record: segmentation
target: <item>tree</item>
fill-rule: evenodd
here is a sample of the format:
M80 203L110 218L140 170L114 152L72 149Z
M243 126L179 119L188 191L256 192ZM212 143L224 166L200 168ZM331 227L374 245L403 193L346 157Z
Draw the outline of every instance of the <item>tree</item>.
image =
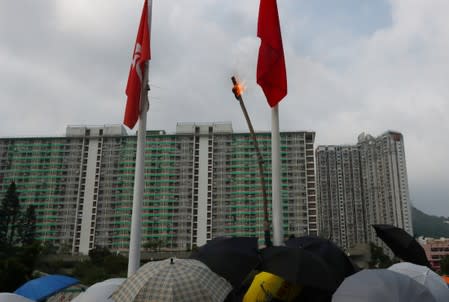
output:
M58 250L58 247L54 245L51 241L45 241L41 244L42 246L42 255L56 255Z
M27 277L29 270L21 261L18 257L9 257L5 259L0 259L0 292L12 292L18 288L22 284L26 282L28 278Z
M370 268L387 268L396 262L389 258L389 256L384 253L382 248L378 246L371 242L370 244L371 256L371 261L368 262Z
M449 275L449 255L445 255L440 261L440 265L441 269L440 269L442 274Z
M146 249L148 249L152 251L155 251L156 249L156 242L152 240L149 240L144 243L142 247Z
M154 252L160 252L160 251L164 244L164 241L161 239L151 239L149 240L143 244L143 247L147 249L149 249Z
M71 254L72 249L72 245L68 242L62 242L64 243L60 243L58 251L61 254L67 254L65 255Z
M8 246L13 246L17 237L17 230L18 224L20 217L20 212L19 195L16 189L16 185L12 181L2 201L0 208L0 242Z
M36 229L36 221L35 206L31 205L27 207L26 212L22 215L21 220L20 226L18 229L18 234L22 245L27 245L31 244L35 241Z
M127 270L128 266L128 259L122 255L121 255L112 254L106 257L105 257L103 266L106 273L110 276L118 276L125 277L126 275Z
M10 247L8 256L0 259L0 292L12 292L25 282L31 279L39 255L41 250L39 243L34 243L28 246Z
M89 285L94 284L94 283L108 279L108 276L105 271L103 267L93 264L91 260L86 260L80 262L75 265L73 272L73 276L81 281L82 284Z
M105 247L96 246L95 248L89 251L89 259L76 264L72 274L84 284L89 285L109 278L124 277L126 276L128 262L127 258L121 255L117 255L113 254Z
M95 265L99 266L103 266L104 262L106 257L111 255L112 254L107 247L95 246L95 248L91 250L90 250L88 254L91 262Z
M8 188L6 193L0 204L0 292L12 292L20 285L32 277L32 273L36 265L37 258L41 251L40 243L34 242L35 236L35 232L36 218L34 206L28 207L24 214L20 211L19 194L16 189L16 185L13 181Z

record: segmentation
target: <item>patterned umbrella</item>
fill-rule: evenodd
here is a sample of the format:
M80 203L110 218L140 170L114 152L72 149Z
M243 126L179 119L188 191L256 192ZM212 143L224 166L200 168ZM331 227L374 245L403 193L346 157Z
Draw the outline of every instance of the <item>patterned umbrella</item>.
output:
M204 264L199 261L191 259L180 259L172 258L161 261L150 262L141 267L135 274L131 276L115 291L111 297L115 302L161 302L165 301L192 302L200 301L205 302L219 302L223 301L231 290L232 286L223 278L214 273Z

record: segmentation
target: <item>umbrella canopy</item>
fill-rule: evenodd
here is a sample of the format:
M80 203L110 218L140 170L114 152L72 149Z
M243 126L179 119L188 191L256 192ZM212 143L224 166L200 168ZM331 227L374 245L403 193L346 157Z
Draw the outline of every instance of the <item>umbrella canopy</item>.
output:
M377 235L393 252L397 256L405 261L424 266L430 267L430 263L428 261L424 250L420 244L409 234L404 230L400 228L390 225L384 224L373 225Z
M87 289L87 286L81 284L77 284L66 288L59 292L53 295L52 295L45 300L45 302L70 302L78 296Z
M74 278L62 275L48 275L31 280L27 282L17 289L14 293L21 295L35 301L43 301L48 297L68 287L79 283L79 280Z
M210 240L204 245L193 251L189 258L199 260L208 266L211 270L228 280L235 288L241 285L246 276L255 268L257 267L260 262L258 250L258 239L255 237L230 237L228 238L222 237Z
M16 294L10 293L0 293L0 301L3 302L33 302L33 301L22 296Z
M443 275L442 278L444 280L448 287L449 287L449 276L445 275Z
M114 302L110 297L114 292L127 278L111 278L113 279L108 279L104 281L96 283L91 286L84 292L77 296L72 302L89 302L93 301L98 302Z
M136 273L128 278L114 293L111 297L115 302L129 302L133 301L146 302L157 302L166 301L189 302L203 301L206 302L222 302L233 288L224 278L219 276L209 269L206 265L199 261L191 259L180 259L172 258L161 261L150 262L141 267Z
M296 285L300 285L329 291L334 291L338 286L337 281L331 272L331 270L326 262L322 258L303 249L283 246L273 246L261 250L262 264L261 262L260 270L274 274Z
M352 275L344 280L344 281L333 295L332 302L418 302L437 302L428 289L414 280L406 276L387 269L367 269Z
M323 260L327 263L335 276L339 285L347 277L357 272L358 270L346 254L336 244L329 240L315 236L301 236L303 237L291 238L285 242L287 247L302 248L314 254L321 256Z
M388 269L405 275L415 280L426 287L434 296L437 302L449 301L449 290L447 286L440 276L431 270L427 267L405 262L401 263L398 263L391 266Z
M286 281L280 277L266 272L261 272L255 276L251 285L245 295L244 294L243 302L252 302L256 301L261 302L270 301L274 298L281 301L293 301L298 295L301 290L301 285L294 285Z

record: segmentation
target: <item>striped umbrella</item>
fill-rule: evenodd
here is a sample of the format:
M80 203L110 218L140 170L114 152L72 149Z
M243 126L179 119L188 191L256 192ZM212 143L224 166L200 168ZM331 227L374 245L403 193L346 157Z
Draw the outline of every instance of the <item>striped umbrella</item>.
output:
M207 266L199 261L191 259L180 259L172 258L160 261L150 262L141 267L135 274L131 276L112 294L111 298L117 302L161 302L166 301L189 302L195 302L199 301L206 302L222 302L233 288L226 280L210 270Z

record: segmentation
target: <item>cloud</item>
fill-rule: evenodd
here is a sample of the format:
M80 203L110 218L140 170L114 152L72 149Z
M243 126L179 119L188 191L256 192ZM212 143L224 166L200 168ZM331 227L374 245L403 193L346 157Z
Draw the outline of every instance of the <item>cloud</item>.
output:
M404 133L411 197L418 208L449 215L449 208L441 206L449 201L447 186L449 165L445 153L448 149L449 85L449 30L446 19L449 3L444 0L398 0L365 2L345 0L336 5L328 1L278 1L288 73L289 93L280 106L280 130L316 130L316 144L355 144L358 133L367 132L376 136L391 128ZM67 124L109 124L122 122L125 101L124 90L142 5L142 0L79 0L74 2L66 0L18 1L0 1L0 136L61 135ZM217 0L166 0L154 2L153 7L150 109L148 128L174 130L177 122L231 121L235 131L247 131L245 120L231 92L231 75L237 75L247 86L244 99L255 129L269 131L271 127L271 113L255 77L259 40L256 36L258 0L247 0L238 2Z
M392 21L391 26L380 29L369 36L353 40L348 47L356 51L347 52L352 57L344 59L349 63L339 70L328 67L336 72L340 71L339 79L342 84L340 90L335 99L339 101L339 109L334 111L335 115L324 129L317 128L317 133L325 133L338 139L345 136L342 132L359 128L377 135L388 129L398 130L404 133L405 139L411 196L417 206L436 213L429 204L443 204L449 202L449 193L441 183L448 183L449 178L446 172L449 167L445 154L448 149L448 141L443 139L449 128L447 117L449 113L449 91L446 82L448 78L448 57L442 54L449 52L449 33L445 13L449 7L447 1L391 1ZM433 194L424 197L419 189L424 187ZM347 94L341 92L345 89L352 92ZM449 214L447 207L444 214Z

